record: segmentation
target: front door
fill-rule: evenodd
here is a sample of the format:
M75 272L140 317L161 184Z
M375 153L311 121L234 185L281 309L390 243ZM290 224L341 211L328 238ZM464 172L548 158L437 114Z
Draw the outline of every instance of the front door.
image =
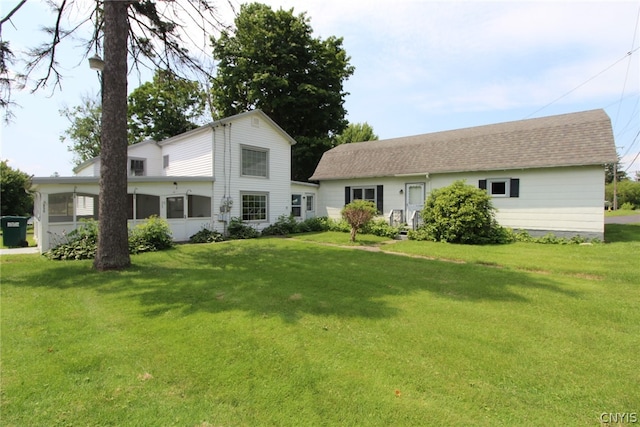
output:
M186 230L186 216L187 212L186 199L185 195L174 195L170 196L166 196L163 204L165 217L172 231L173 239L177 241L186 241L188 238Z
M408 183L405 188L406 210L406 223L413 229L417 228L420 224L419 212L424 208L425 200L425 183Z

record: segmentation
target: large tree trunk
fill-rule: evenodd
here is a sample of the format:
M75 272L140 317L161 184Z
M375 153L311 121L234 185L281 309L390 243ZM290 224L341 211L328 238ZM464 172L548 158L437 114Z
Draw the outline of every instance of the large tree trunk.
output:
M99 207L99 229L98 246L94 266L98 270L122 269L131 265L128 246L127 205L127 75L128 1L104 0L104 65L102 95L103 99L102 112L100 184Z

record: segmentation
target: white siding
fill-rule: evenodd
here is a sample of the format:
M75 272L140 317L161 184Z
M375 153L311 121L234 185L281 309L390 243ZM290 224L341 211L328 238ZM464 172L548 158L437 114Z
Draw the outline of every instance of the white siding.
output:
M144 142L130 146L128 147L128 159L145 159L145 176L163 176L162 165L162 151L158 145L154 142Z
M164 171L157 175L176 176L212 176L212 130L206 126L196 131L187 133L182 136L174 137L170 143L161 146L162 152L159 158L159 168ZM169 166L163 170L163 166L162 159L164 155L169 155Z
M274 222L282 215L289 215L291 198L290 185L290 171L291 145L280 133L261 117L257 115L247 115L225 126L218 126L214 129L216 145L214 171L216 182L214 194L214 204L217 208L225 194L233 199L233 205L229 217L241 217L242 202L240 194L251 192L268 194L268 222L255 223L256 228L261 229ZM242 146L254 147L267 150L269 163L268 178L241 176L241 150Z
M329 181L322 181L319 191L318 216L325 215L335 219L340 218L340 211L344 205L344 186L354 187L384 185L384 216L387 217L392 209L405 209L405 195L400 193L406 183L426 182L426 197L434 189L447 186L457 180L464 180L471 185L478 186L479 180L495 178L519 178L519 197L493 197L492 201L497 210L496 218L501 225L515 229L524 229L532 231L577 234L602 237L604 230L604 168L600 166L558 168L452 174L424 175Z
M90 163L86 166L81 169L80 169L75 172L75 176L99 176L100 172L100 161L101 160L97 159L96 160Z

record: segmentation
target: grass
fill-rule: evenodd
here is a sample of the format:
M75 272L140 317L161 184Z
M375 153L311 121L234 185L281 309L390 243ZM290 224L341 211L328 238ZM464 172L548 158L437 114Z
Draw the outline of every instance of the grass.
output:
M625 210L619 209L617 210L605 211L605 217L630 216L635 215L640 215L640 210Z
M640 225L607 225L607 239L613 243L588 246L555 246L528 244L480 247L405 242L383 245L377 240L354 247L382 248L378 252L347 249L348 235L328 233L201 245L180 245L176 250L132 256L133 267L125 272L93 272L90 261L54 262L35 255L1 257L2 293L2 426L45 425L161 425L165 426L350 425L598 425L600 413L639 412L638 339L640 335L639 286Z

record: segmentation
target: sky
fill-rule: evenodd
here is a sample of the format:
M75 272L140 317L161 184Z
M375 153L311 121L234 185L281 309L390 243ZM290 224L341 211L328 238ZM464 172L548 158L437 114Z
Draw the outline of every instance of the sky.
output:
M622 168L632 177L640 170L640 1L548 1L518 2L387 0L262 0L274 9L294 9L295 14L305 12L316 37L339 36L356 72L345 82L347 121L370 124L380 139L384 139L604 108L611 119L618 152L622 159ZM3 123L0 132L0 158L9 161L10 166L34 176L73 175L73 155L67 149L68 142L59 140L71 123L58 111L81 104L82 98L99 94L99 81L96 72L90 70L79 41L71 41L62 47L58 60L65 74L60 88L49 88L33 93L28 89L12 93L17 105L12 123ZM39 28L51 24L54 16L41 0L30 0L2 29L2 35L16 53L47 40ZM226 0L219 0L219 12L222 20L232 26L234 13ZM130 92L152 77L133 73L128 80ZM17 4L17 0L0 0L0 17L4 16ZM207 39L201 34L189 34L194 41ZM240 1L229 0L236 10L240 11Z

